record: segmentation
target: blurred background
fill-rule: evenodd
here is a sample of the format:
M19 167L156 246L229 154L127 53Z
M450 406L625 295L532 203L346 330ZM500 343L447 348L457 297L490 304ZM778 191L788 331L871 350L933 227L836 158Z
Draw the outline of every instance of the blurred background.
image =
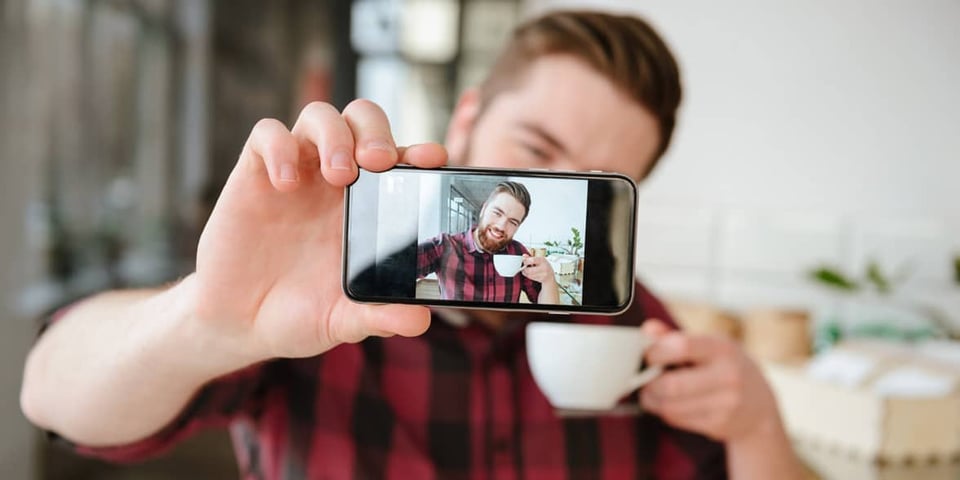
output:
M61 305L100 289L163 283L190 271L197 235L254 122L270 116L291 124L302 105L317 99L342 107L355 97L372 98L387 110L399 144L441 139L459 91L481 79L512 27L523 18L551 8L583 6L642 14L661 31L682 64L685 97L674 145L651 179L641 186L637 273L667 300L688 328L729 334L744 341L759 359L806 360L826 346L864 337L898 343L935 340L949 352L960 331L960 25L960 4L954 0L813 0L796 4L740 0L725 2L567 2L545 0L0 0L0 312L0 477L10 479L236 477L232 454L224 432L202 435L167 458L136 467L119 467L78 459L47 443L20 415L18 397L23 359L35 336L38 317ZM852 435L876 428L882 441L850 442L850 458L876 459L890 440L878 419ZM915 477L959 478L941 464ZM866 467L848 478L873 478L887 473ZM794 438L817 437L795 425L787 411ZM960 454L958 446L944 449L950 459ZM946 407L960 416L960 402ZM949 438L960 438L960 421Z

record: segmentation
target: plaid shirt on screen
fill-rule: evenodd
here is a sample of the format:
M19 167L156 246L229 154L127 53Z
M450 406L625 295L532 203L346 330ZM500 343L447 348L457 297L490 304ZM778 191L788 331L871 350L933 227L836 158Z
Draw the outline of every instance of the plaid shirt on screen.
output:
M670 319L660 303L638 283L635 302L627 313L615 317L516 315L501 332L494 332L473 321L462 327L436 317L428 332L416 338L371 338L359 344L343 344L319 356L305 359L280 359L258 364L213 381L199 391L176 419L154 435L129 445L101 448L71 445L79 453L129 463L159 454L199 429L230 426L243 479L504 479L677 479L726 478L724 446L698 435L670 428L654 415L615 415L575 418L558 416L533 381L525 353L524 326L529 320L546 319L584 323L638 325L646 318ZM636 393L624 402L637 402Z
M475 227L468 231L456 234L443 234L419 245L417 249L417 277L421 278L431 273L437 273L442 298L449 300L484 301L489 302L519 302L522 290L533 304L537 302L541 287L539 283L532 280L521 274L511 277L500 276L494 268L493 255L478 248L474 239ZM517 255L530 254L520 242L512 240L498 253Z

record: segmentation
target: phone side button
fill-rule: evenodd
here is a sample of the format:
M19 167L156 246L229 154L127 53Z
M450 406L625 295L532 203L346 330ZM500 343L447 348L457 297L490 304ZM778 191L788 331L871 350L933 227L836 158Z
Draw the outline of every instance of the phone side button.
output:
M548 314L553 315L570 315L570 312L560 311L549 311Z

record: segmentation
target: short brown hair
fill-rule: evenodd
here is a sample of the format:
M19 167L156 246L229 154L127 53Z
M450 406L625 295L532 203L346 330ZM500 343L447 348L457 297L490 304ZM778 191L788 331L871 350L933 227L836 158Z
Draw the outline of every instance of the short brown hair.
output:
M498 184L491 192L484 204L484 208L498 193L507 193L517 200L525 209L524 215L520 222L525 220L529 213L531 202L531 198L529 192L525 186L521 183L510 181L503 181Z
M647 109L657 118L660 128L660 140L654 164L668 148L676 122L676 113L682 97L679 68L667 45L651 26L637 17L585 11L556 11L519 25L496 61L489 75L480 87L481 106L486 107L497 94L514 87L521 80L532 61L542 56L553 54L568 54L582 60Z

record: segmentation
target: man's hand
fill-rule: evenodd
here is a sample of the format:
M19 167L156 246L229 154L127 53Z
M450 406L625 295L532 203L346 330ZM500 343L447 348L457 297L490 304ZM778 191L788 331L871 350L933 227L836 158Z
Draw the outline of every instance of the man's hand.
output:
M800 469L780 420L775 397L757 366L734 341L718 336L696 335L670 330L662 323L654 319L643 323L643 331L656 339L645 355L648 364L680 367L666 372L641 389L641 402L644 408L675 427L699 433L726 443L731 478L802 478Z
M559 304L559 291L554 272L549 262L543 257L531 256L524 253L522 262L525 265L522 271L523 275L541 284L541 288L540 293L537 299L537 303L542 304Z
M763 422L778 418L775 399L758 368L733 341L719 336L693 335L678 331L668 332L662 322L648 321L643 324L644 332L657 338L646 354L647 361L653 365L676 365L682 367L665 373L648 384L642 391L641 400L645 409L657 414L672 425L704 434L718 440L730 440L755 432Z
M254 128L201 236L195 273L169 289L107 292L89 299L69 311L41 337L28 356L20 401L29 420L76 442L96 446L124 444L143 437L167 425L202 385L214 378L267 358L313 356L344 342L357 342L370 335L419 335L429 326L429 311L417 306L374 306L354 304L343 295L340 284L343 190L358 174L358 166L377 171L393 167L399 160L419 166L441 166L447 153L436 143L396 149L385 114L370 101L355 101L341 113L328 104L315 103L305 107L292 131L276 120L261 120Z
M395 305L377 306L354 304L344 296L340 283L344 187L357 179L358 166L373 171L387 170L400 161L422 167L437 167L446 163L446 150L435 143L402 148L396 148L385 113L371 101L357 100L347 106L342 114L329 104L315 103L306 106L291 131L277 120L262 120L255 126L203 232L198 249L196 273L189 280L193 315L223 338L229 338L255 358L313 356L344 342L357 342L371 335L419 335L429 326L429 311L424 307Z
M542 284L555 282L555 274L550 263L543 257L531 256L524 253L522 262L525 266L521 272L524 276Z

